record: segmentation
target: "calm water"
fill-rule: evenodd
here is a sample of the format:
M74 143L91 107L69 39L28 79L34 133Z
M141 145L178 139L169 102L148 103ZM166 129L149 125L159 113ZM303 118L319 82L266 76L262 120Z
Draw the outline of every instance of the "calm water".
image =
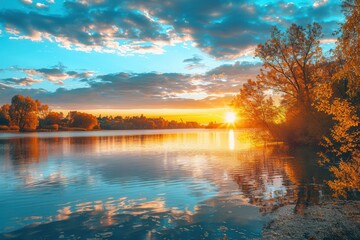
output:
M269 145L255 139L259 134L249 130L152 130L150 131L115 131L9 134L0 134L0 238L10 239L217 239L226 237L230 239L251 239L261 237L262 229L272 211L281 205L296 204L300 207L323 201L327 196L322 178L324 171L316 167L315 156L305 151L289 153L283 145Z

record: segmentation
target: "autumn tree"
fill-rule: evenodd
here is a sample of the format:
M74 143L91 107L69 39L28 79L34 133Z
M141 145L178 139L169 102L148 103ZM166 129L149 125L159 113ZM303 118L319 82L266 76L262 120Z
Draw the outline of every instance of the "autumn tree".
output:
M37 113L38 115L38 104L30 97L25 97L21 95L17 95L13 97L11 101L11 105L9 111L11 119L11 123L19 127L20 131L22 131L26 129L36 129L38 122Z
M337 42L336 55L338 59L339 64L338 73L336 77L338 81L346 79L347 89L347 94L352 98L356 98L357 102L360 100L359 96L360 88L360 64L359 66L360 60L360 0L344 0L343 3L343 11L347 20L343 23L341 28L340 35Z
M71 127L75 127L88 129L89 130L93 129L97 126L99 125L96 117L90 114L79 112L74 112L71 117L70 124Z
M316 106L319 110L323 111L331 116L335 123L331 130L330 136L325 136L322 143L326 150L320 153L323 163L330 163L330 170L335 174L335 179L328 182L330 186L334 191L336 196L346 196L348 191L355 189L360 190L360 121L360 117L356 107L352 105L350 101L337 97L333 97L334 93L331 84L325 84L318 88L318 102Z
M58 112L51 112L49 113L48 113L46 117L45 116L44 121L46 125L61 124L61 122L63 118L63 114Z
M263 64L259 77L265 86L283 95L284 102L291 106L296 106L303 111L310 111L313 97L312 90L318 81L317 72L321 71L321 63L323 58L321 49L319 45L321 36L321 26L315 23L304 28L294 24L285 32L281 32L277 27L273 28L270 39L263 44L259 45L256 50L256 56L262 60Z
M336 72L329 81L320 85L317 90L317 101L315 105L319 111L325 112L334 119L334 124L329 135L324 138L323 144L326 148L326 151L322 152L321 156L324 163L329 163L331 172L333 172L335 179L328 182L330 187L334 190L336 196L346 196L348 192L355 189L360 191L360 105L359 107L360 96L360 1L354 0L346 0L343 5L346 21L342 26L335 53L336 61L334 68Z
M240 90L239 94L235 97L232 103L233 106L238 109L239 115L247 118L253 121L254 126L260 126L270 130L272 124L275 120L279 113L278 109L274 105L272 98L266 94L265 90L260 81L247 80L249 81L244 84Z
M49 112L44 119L40 119L39 122L40 122L40 126L45 129L58 130L59 128L59 126L63 126L64 125L63 120L64 120L63 113L55 112Z
M11 121L9 110L10 110L10 105L8 104L3 104L5 105L1 106L0 111L0 125L4 125L9 126Z
M276 27L272 29L270 39L263 44L258 45L256 52L256 56L262 60L263 64L261 71L257 78L264 91L271 91L281 97L281 105L284 110L285 121L277 131L282 134L281 138L287 142L295 144L299 143L304 144L309 144L319 141L324 133L326 133L328 120L325 114L321 114L313 106L315 95L314 89L320 83L326 79L323 71L324 59L320 45L320 39L322 36L320 24L314 23L305 28L294 24L289 27L284 33Z
M39 118L41 119L45 119L45 118L50 112L49 106L46 104L43 105L39 100L35 100L36 104L37 104L38 112L38 114L37 112Z

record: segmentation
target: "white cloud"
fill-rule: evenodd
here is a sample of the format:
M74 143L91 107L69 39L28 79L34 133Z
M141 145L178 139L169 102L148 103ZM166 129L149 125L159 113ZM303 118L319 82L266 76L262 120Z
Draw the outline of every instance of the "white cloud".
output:
M48 6L44 4L40 3L36 3L36 7L39 8L47 8Z
M21 0L23 3L29 5L33 3L32 0Z
M328 38L320 40L320 43L323 44L332 44L336 43L337 39L335 38Z
M327 0L317 0L313 3L313 7L319 7L324 5L329 1Z

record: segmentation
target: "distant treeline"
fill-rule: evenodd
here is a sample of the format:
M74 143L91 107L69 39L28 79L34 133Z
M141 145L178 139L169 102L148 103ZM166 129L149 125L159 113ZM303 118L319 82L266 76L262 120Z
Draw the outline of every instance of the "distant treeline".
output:
M142 115L140 116L125 117L119 116L114 117L110 116L102 117L101 116L97 117L91 114L75 111L71 111L65 117L63 113L50 111L48 105L43 105L39 100L35 100L30 97L25 97L21 95L17 95L12 98L11 103L1 106L0 111L0 130L25 131L33 131L82 130L105 129L110 130L141 129L164 129L187 128L198 128L202 127L198 122L168 121L161 117L153 118L148 118Z
M180 122L172 120L168 121L161 117L153 118L148 118L142 115L140 116L124 117L120 116L112 117L99 117L98 119L101 129L117 130L118 129L166 129L189 128L198 128L203 127L199 123L195 122L186 122L180 121Z

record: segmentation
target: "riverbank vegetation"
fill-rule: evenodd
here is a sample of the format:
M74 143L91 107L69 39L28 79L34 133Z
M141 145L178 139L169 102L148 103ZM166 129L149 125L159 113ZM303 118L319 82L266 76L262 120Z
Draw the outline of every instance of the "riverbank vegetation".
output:
M43 104L38 100L34 100L30 97L25 97L21 95L17 95L12 98L11 103L1 106L0 111L0 131L56 131L60 130L65 131L81 131L102 129L107 130L149 129L166 129L189 128L198 128L203 127L198 122L169 121L161 117L149 118L142 115L138 116L125 117L119 116L114 117L110 116L101 116L97 117L91 114L75 111L70 111L65 117L63 113L50 111L48 105Z
M304 27L293 24L285 32L273 27L270 39L263 44L257 45L256 56L264 63L256 80L250 80L243 85L232 104L239 112L242 117L252 120L265 129L274 137L294 146L305 145L322 145L324 150L320 154L322 163L329 165L331 171L335 176L335 180L327 182L334 191L336 196L345 196L352 191L360 189L360 122L360 49L360 1L348 0L343 2L343 8L346 19L337 34L336 49L329 54L324 54L321 45L322 34L320 25L316 23Z

